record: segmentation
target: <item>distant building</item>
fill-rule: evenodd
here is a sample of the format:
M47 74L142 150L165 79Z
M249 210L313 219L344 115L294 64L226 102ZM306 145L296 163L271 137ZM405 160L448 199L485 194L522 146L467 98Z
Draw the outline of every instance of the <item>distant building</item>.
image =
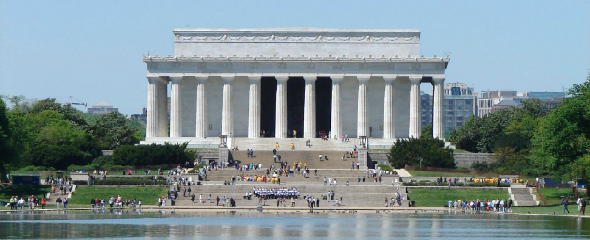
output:
M445 132L449 132L464 125L467 120L476 114L477 96L474 92L474 89L463 83L447 83L444 87L445 100L443 104L444 114L444 126ZM432 95L421 93L421 119L422 127L432 124Z
M483 117L491 113L496 112L502 109L510 107L522 107L522 100L534 98L541 100L550 110L562 103L565 96L565 92L527 92L505 91L482 91L477 103L477 117Z
M131 114L129 118L130 119L135 120L139 120L147 123L147 108L144 107L141 114Z
M118 108L114 108L113 105L112 105L107 102L103 100L98 103L89 108L88 108L87 112L90 114L107 114L113 112L118 112Z

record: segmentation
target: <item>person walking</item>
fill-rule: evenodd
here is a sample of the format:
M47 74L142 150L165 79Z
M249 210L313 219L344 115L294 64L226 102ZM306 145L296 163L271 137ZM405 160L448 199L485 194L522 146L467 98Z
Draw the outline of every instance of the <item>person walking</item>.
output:
M564 215L567 210L568 214L570 213L568 207L569 201L568 203L568 198L566 197L562 200L563 208L563 214L564 212Z

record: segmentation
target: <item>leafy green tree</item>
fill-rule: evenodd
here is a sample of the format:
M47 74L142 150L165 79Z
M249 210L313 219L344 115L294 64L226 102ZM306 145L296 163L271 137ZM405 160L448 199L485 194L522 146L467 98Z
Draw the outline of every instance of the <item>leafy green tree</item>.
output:
M12 163L14 159L13 149L10 143L10 139L12 136L11 130L10 123L7 116L7 110L6 105L2 99L0 99L0 182L6 181L6 173L7 171L6 166Z
M23 157L25 163L38 166L52 167L58 169L65 169L73 163L83 165L89 163L96 157L102 155L96 142L89 133L75 128L71 122L65 119L64 115L52 110L46 110L37 114L27 114L24 120L31 125L30 129L32 136Z
M54 111L63 115L65 120L71 122L73 127L79 130L89 131L89 126L87 122L83 116L81 112L69 105L62 105L55 101L57 100L53 98L49 98L36 102L30 111L30 113L34 114L38 114L44 111L49 110Z
M588 181L590 178L588 172L590 149L590 74L586 82L575 86L567 92L570 98L566 98L563 103L548 114L541 122L532 141L532 145L531 156L535 163L563 180L575 180L579 178Z
M91 128L92 134L99 143L100 149L114 149L120 146L138 144L141 138L138 129L132 126L132 122L123 115L117 112L113 112L108 114L98 116Z
M445 143L441 140L432 138L432 135L424 135L420 138L411 138L408 140L397 140L390 150L389 160L393 167L398 168L403 168L406 164L414 166L420 166L420 159L422 159L422 166L448 168L454 168L455 166L453 154L453 150L444 147Z

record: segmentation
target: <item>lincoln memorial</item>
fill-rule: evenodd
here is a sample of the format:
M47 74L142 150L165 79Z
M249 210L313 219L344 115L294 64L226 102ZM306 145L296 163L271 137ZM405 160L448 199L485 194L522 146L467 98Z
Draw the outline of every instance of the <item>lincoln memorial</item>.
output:
M420 54L420 31L415 29L326 29L304 28L248 29L182 29L174 29L174 54L166 56L142 56L147 66L147 137L143 144L168 142L173 143L187 142L194 147L219 144L221 135L225 135L232 144L242 143L241 149L256 148L257 144L273 143L293 137L316 141L324 135L337 144L344 135L356 142L359 137L367 137L371 142L389 146L398 138L419 137L421 132L420 87L422 83L433 84L433 137L443 139L443 89L449 57L426 57Z

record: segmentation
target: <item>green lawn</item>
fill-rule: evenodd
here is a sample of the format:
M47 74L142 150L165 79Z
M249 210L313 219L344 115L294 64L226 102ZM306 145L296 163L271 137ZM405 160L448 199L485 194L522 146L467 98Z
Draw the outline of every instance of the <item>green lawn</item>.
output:
M91 199L94 198L103 198L107 200L112 196L115 197L120 194L123 199L134 199L141 200L144 205L156 205L158 198L166 195L169 188L163 187L79 187L74 193L69 203L74 204L80 204L88 206Z
M545 198L545 205L550 206L548 205L561 204L561 200L562 196L566 196L569 197L569 201L574 202L574 204L577 199L576 194L575 196L571 188L540 188L541 193Z
M414 177L464 177L462 178L469 177L496 177L500 176L496 173L479 173L471 172L467 173L457 172L449 172L427 171L407 171Z
M393 171L393 169L388 165L379 165L377 166L381 168L381 170L386 171L394 172Z
M456 153L471 153L471 152L461 149L454 149L453 152Z
M463 200L467 201L479 199L481 200L490 199L507 199L510 197L506 189L490 190L457 189L439 188L441 189L422 189L410 188L408 194L411 201L415 201L416 206L421 207L442 207L448 204L448 200Z
M516 213L522 213L541 214L546 214L553 215L554 212L556 216L557 215L578 215L577 207L574 201L574 204L568 206L570 213L563 213L563 206L545 207L513 207L513 212ZM586 214L590 214L587 210Z
M13 185L8 186L4 186L0 187L0 200L4 201L8 201L10 197L15 196L22 197L26 198L31 195L34 195L42 199L50 190L50 186L29 186Z

